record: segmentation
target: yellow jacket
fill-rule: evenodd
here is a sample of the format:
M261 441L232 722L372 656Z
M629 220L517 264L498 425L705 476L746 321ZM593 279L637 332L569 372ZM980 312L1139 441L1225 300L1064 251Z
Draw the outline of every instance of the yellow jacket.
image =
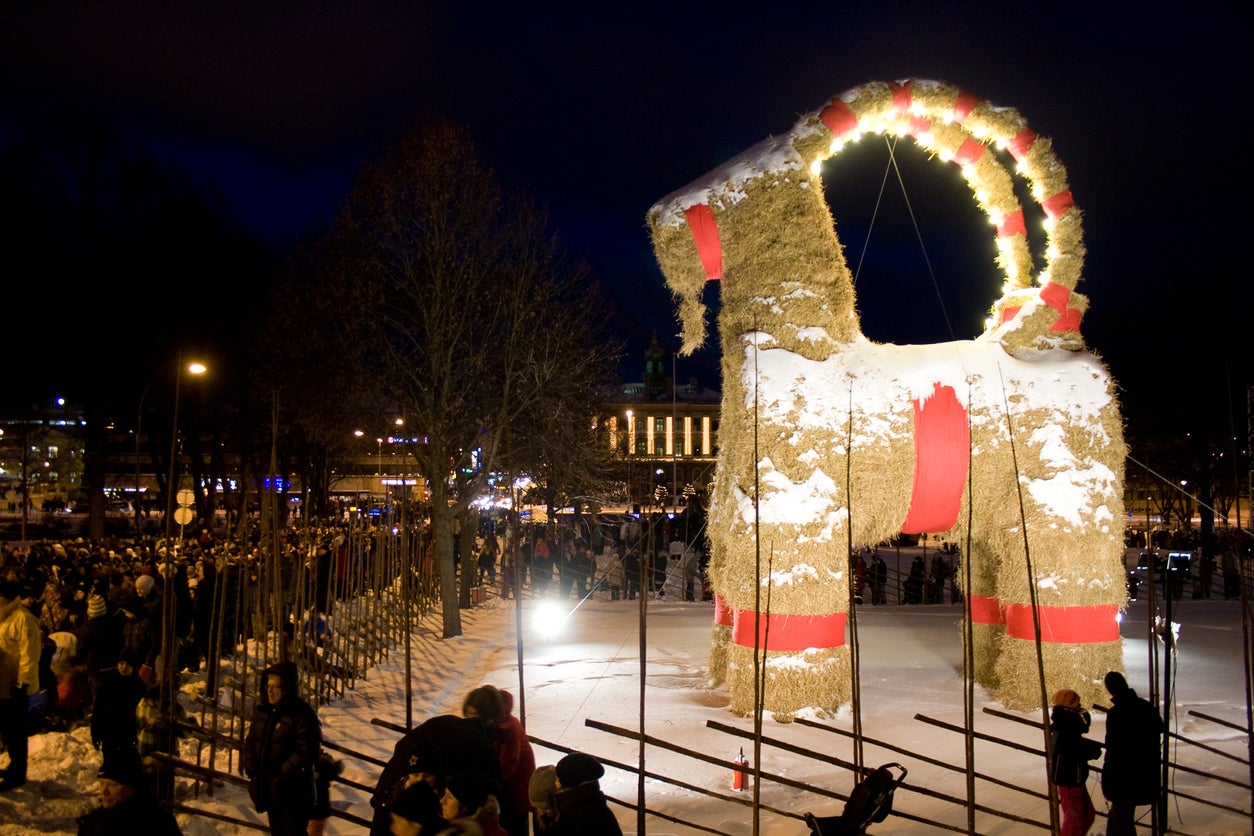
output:
M16 599L0 606L0 699L14 696L19 688L25 684L28 694L34 694L39 690L38 670L41 648L41 635L38 619Z

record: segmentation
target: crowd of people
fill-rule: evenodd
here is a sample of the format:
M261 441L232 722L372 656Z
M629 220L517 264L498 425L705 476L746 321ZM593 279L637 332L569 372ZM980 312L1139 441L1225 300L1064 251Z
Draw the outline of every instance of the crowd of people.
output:
M98 783L99 807L80 820L80 834L115 833L119 820L141 822L146 834L179 833L175 819L160 803L153 755L162 744L159 676L165 665L163 630L173 630L176 671L191 671L214 663L251 629L243 621L225 630L220 648L211 646L204 618L216 584L258 572L257 543L216 543L206 532L180 543L171 555L162 539L39 542L0 549L0 739L9 761L0 777L0 793L26 784L28 735L89 725L93 744L103 756ZM422 757L398 754L380 776L375 832L525 834L534 809L530 784L536 761L506 692L485 685L467 696L461 717L434 717L399 743L397 753L415 749ZM272 834L319 833L330 812L331 782L343 767L324 752L316 710L299 694L297 662L285 661L267 667L241 756L255 808L266 816ZM479 564L503 576L512 570L536 594L584 594L607 579L579 565L582 557L597 565L585 540L529 532L516 543L486 531L478 543L496 559ZM564 785L543 798L546 833L584 832L575 824L596 792L569 770ZM342 565L343 531L321 530L307 558L293 554L292 563L310 573L312 608L328 608L326 575ZM551 561L510 561L524 543L543 543ZM437 803L433 810L413 785L418 774ZM165 601L169 595L176 599L168 623Z
M698 537L691 543L672 528L672 520L664 517L649 533L639 521L627 521L615 526L592 526L560 530L540 525L523 526L519 531L487 525L479 532L476 563L478 582L495 586L501 598L510 598L523 587L533 596L564 599L589 597L600 589L611 600L636 600L641 593L665 597L668 587L676 590L677 596L687 601L712 600L712 593L704 578L709 556Z

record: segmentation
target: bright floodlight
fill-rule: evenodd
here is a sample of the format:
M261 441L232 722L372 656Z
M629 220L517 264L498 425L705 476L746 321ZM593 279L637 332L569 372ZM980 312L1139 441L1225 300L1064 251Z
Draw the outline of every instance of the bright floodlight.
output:
M550 639L560 633L566 621L568 614L564 608L553 602L546 602L539 605L533 615L533 623L536 628L546 639Z

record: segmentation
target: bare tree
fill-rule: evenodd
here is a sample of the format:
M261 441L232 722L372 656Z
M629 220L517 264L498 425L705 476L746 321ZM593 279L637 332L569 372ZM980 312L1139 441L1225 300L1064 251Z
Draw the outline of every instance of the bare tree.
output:
M462 128L436 123L413 130L378 163L366 165L332 233L338 268L364 304L353 338L378 353L377 374L384 398L398 404L405 418L407 444L429 482L431 517L442 594L445 637L461 634L453 550L454 519L466 509L510 443L521 447L547 435L555 443L570 443L569 426L590 426L596 384L602 384L609 354L607 343L596 340L594 308L584 272L568 263L549 228L546 214L531 201L504 192Z

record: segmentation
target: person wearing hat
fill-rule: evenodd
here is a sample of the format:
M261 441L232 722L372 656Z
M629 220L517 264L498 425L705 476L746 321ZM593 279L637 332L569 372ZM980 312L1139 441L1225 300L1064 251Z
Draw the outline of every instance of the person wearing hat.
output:
M1107 836L1123 836L1136 833L1135 806L1158 803L1161 784L1160 754L1163 722L1156 708L1136 694L1121 673L1111 670L1105 675L1104 683L1113 703L1106 716L1105 752L1101 783L1103 794L1110 804L1107 826Z
M98 789L101 806L78 819L78 836L116 836L120 834L143 834L147 836L181 836L181 831L174 816L161 806L150 788L150 783L138 753L133 751L107 754L98 774Z
M449 823L441 814L441 803L435 789L425 781L418 781L408 786L395 798L390 808L390 827L388 832L394 836L420 836L424 834L439 834L444 832Z
M250 779L249 792L257 811L267 813L271 834L278 836L304 836L314 811L315 799L315 766L320 754L322 743L321 727L315 710L298 695L298 671L294 662L281 662L266 669L263 679L264 685L263 696L246 737L243 762L244 770Z
M532 808L529 799L529 782L536 768L534 751L519 718L513 714L514 699L510 691L499 689L503 713L494 725L494 740L501 771L501 781L505 796L500 799L502 807L501 824L511 836L527 836L528 822Z
M446 783L444 793L441 799L441 813L452 825L471 821L485 836L508 836L499 823L499 802L496 795L500 793L499 785L481 775L472 773L462 773L450 776Z
M1090 728L1090 716L1082 706L1079 695L1071 689L1062 689L1053 694L1050 718L1051 748L1052 755L1050 777L1057 789L1063 815L1060 836L1085 836L1095 820L1095 810L1087 788L1089 772L1088 761L1100 755L1100 745L1083 737Z
M114 752L138 749L138 731L136 709L148 690L138 673L139 661L134 650L126 650L121 653L114 669L105 671L96 697L90 724L92 744L107 756Z
M109 609L105 596L99 591L92 590L87 595L87 618L76 632L80 659L84 664L93 693L98 693L105 674L116 662L122 649L121 624L120 618ZM107 582L102 582L102 586L107 586Z
M528 794L530 804L535 813L535 819L537 827L537 833L547 833L555 818L556 812L554 805L554 797L556 793L556 774L554 765L543 765L534 770L529 781Z
M17 581L7 578L0 582L0 739L10 754L10 765L0 779L0 793L26 784L28 759L28 696L37 692L39 687L39 665L41 654L41 636L38 620L20 601L20 586Z
M556 813L553 823L545 832L554 836L574 836L594 833L606 836L622 836L622 831L599 786L599 780L604 774L604 767L597 759L585 753L576 752L564 756L555 766L555 784L554 805Z
M443 793L446 776L443 757L438 745L429 737L422 737L415 741L406 758L394 758L385 769L376 789L376 797L370 801L375 808L371 830L372 836L386 836L392 832L392 808L402 794L417 783L423 783L432 789L436 803L436 811L439 812L439 799ZM392 778L387 772L392 769ZM386 794L379 795L386 788Z

